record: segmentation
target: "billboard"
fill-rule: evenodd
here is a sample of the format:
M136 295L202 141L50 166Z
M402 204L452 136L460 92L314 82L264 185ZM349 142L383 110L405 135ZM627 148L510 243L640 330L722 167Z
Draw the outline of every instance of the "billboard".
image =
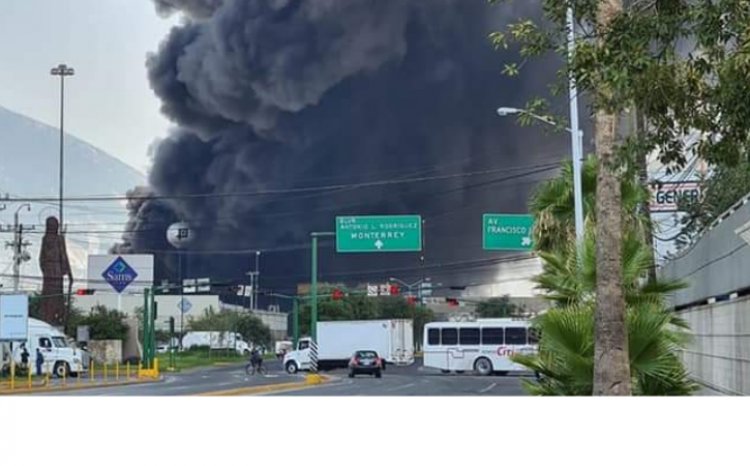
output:
M88 260L88 268L87 273L88 283L87 288L100 292L106 292L120 294L142 293L146 287L152 288L154 284L154 262L153 255L142 254L134 255L89 255Z
M684 198L688 200L696 200L700 199L702 192L701 183L693 181L687 182L663 182L656 186L651 188L651 193L650 208L651 212L675 212L679 211L678 203Z
M26 341L28 337L28 305L29 303L27 295L0 295L0 341L8 342L19 341Z

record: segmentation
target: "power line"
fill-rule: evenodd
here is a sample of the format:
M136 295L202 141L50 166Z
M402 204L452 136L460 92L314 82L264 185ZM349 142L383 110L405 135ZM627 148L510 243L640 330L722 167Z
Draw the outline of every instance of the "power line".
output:
M124 195L110 196L106 195L92 196L68 197L63 200L67 202L90 202L113 201L144 200L189 199L266 196L334 191L348 189L357 189L405 184L471 177L505 172L524 169L560 166L560 162L506 168L490 169L470 172L396 179L391 179L357 183L328 185L281 189L272 189L253 191L245 191L214 193L201 193L166 195L134 195L130 196ZM30 197L26 198L10 198L7 202L50 202L58 199L47 197Z

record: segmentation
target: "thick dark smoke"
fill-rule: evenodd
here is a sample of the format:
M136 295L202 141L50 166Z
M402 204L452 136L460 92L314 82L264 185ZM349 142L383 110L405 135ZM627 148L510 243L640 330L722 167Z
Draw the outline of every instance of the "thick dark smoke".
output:
M492 271L488 268L454 270L433 268L440 264L494 257L481 249L481 212L523 212L533 181L552 175L552 170L519 177L529 169L388 186L273 195L227 196L223 194L354 183L422 176L438 176L549 163L565 155L567 145L564 136L548 137L538 128L519 129L512 120L498 118L494 110L500 105L521 106L530 95L543 93L556 64L527 65L522 81L502 77L503 54L493 50L486 36L510 19L539 8L536 1L498 8L476 0L155 0L160 13L180 12L186 21L174 29L147 62L150 83L163 104L162 111L180 127L158 145L150 178L154 198L131 203L133 233L126 236L122 251L165 250L164 227L179 218L193 224L199 239L191 248L190 275L210 273L216 280L236 280L254 265L254 255L230 254L229 250L262 248L262 286L286 290L309 277L308 232L333 229L335 215L419 213L426 219L426 275L446 284L464 284ZM321 251L322 279L354 281L421 276L417 254L338 256L328 249ZM183 195L218 194L222 196L187 197Z

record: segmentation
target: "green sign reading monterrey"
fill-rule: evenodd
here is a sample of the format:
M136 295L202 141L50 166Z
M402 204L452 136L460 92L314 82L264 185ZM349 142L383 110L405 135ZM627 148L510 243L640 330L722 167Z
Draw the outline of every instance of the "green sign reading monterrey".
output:
M336 248L338 253L396 252L411 252L422 251L422 223L420 215L397 215L395 216L336 216Z
M532 215L504 214L483 214L483 249L488 250L510 250L529 251L533 248L532 233L534 220Z

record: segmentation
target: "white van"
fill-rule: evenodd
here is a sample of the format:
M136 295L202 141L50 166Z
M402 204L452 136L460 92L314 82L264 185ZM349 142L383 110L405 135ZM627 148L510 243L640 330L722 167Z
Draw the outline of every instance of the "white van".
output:
M54 327L40 320L28 318L28 339L25 344L29 354L29 367L32 372L36 372L36 351L39 347L44 359L42 369L44 374L48 373L59 377L68 376L75 376L80 372L87 372L90 358L88 353L69 344L66 336ZM16 364L21 364L21 342L15 342L13 346L13 356Z

